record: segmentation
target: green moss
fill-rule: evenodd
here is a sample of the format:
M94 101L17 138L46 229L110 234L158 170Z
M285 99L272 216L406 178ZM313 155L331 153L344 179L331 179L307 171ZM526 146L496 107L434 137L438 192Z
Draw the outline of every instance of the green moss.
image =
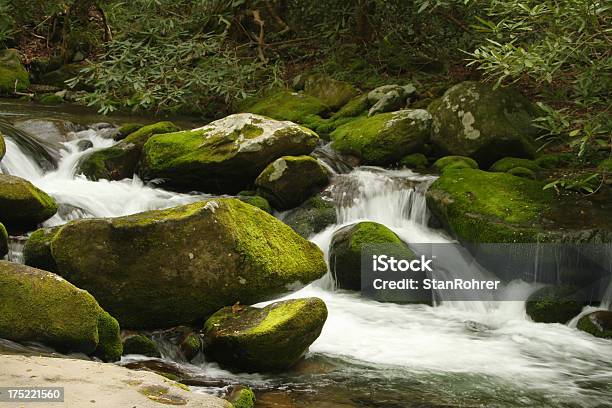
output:
M283 220L288 225L301 236L308 239L313 234L321 231L330 225L337 223L337 219L336 210L333 202L328 200L324 200L319 194L307 200L299 207L287 213Z
M404 166L410 168L414 168L421 169L427 167L428 163L428 159L424 154L420 153L413 153L415 154L408 155L401 159L399 163L400 166Z
M260 371L286 369L298 361L309 346L319 335L327 316L327 309L324 302L316 297L278 302L261 309L246 307L234 313L231 307L222 309L208 319L204 326L205 345L205 355L218 361L223 365L249 371Z
M341 153L355 156L361 159L365 164L384 165L393 164L408 154L416 152L422 148L429 135L429 130L431 117L425 110L406 110L380 114L369 117L359 118L339 127L331 133L332 148Z
M59 230L59 226L55 228L46 228L38 229L29 236L23 249L24 263L29 266L52 272L57 272L57 266L51 253L51 242Z
M6 50L0 51L0 94L12 94L15 92L24 92L30 86L29 75L21 63L19 53L13 49L8 49Z
M105 311L101 309L98 319L98 328L99 342L95 354L104 361L115 361L120 360L123 352L122 343L120 337L120 328L117 320Z
M45 94L40 97L39 102L42 104L60 104L64 102L64 98L60 95L54 94Z
M140 129L144 126L143 124L135 123L127 123L125 124L124 124L118 129L117 134L115 137L115 140L121 140Z
M0 259L7 255L8 253L8 234L6 229L2 223L0 223Z
M55 348L62 352L82 352L90 355L98 348L104 358L113 359L117 356L117 346L120 354L121 344L119 340L119 331L115 321L102 310L96 301L89 293L78 288L54 274L22 265L0 261L0 298L4 300L0 305L0 337L16 341L37 341Z
M255 395L251 389L246 387L242 387L239 389L232 393L230 400L234 408L254 408L256 400Z
M367 94L357 96L352 99L347 103L337 112L331 117L335 120L342 118L352 118L363 115L368 112L369 106Z
M511 174L518 177L521 177L534 180L537 178L536 173L530 169L523 167L515 167L507 171L508 174Z
M28 181L17 177L0 174L0 222L4 223L9 229L13 227L17 228L30 227L46 220L52 216L57 212L58 207L55 200L42 191L37 188Z
M161 357L159 349L156 343L151 339L143 335L134 335L126 338L123 343L123 354L127 355L130 354L137 354L146 356L151 357Z
M444 171L440 178L433 183L427 194L428 207L459 239L471 242L535 242L543 231L540 219L543 212L548 209L553 199L551 190L543 190L543 183L516 177L506 173L490 173L474 169L451 170Z
M473 159L468 157L462 156L446 156L439 159L434 162L433 167L437 170L441 172L451 169L478 169L478 163Z
M535 161L527 159L517 158L511 157L507 157L497 161L491 166L490 171L497 172L508 172L515 168L520 167L531 170L532 173L541 170L539 166Z
M199 353L202 348L202 342L200 336L192 332L187 335L183 340L180 345L181 351L187 360L191 360Z
M309 95L316 97L332 109L337 109L343 106L359 93L357 89L350 84L346 82L335 80L324 74L312 74L305 79L304 92Z
M266 212L271 214L273 210L268 201L264 198L258 195L254 195L248 196L242 195L239 193L237 198L244 202L254 206Z
M612 311L596 311L580 318L577 325L578 329L600 338L612 339Z
M583 305L578 298L576 286L551 286L540 289L530 296L526 304L526 311L533 321L543 323L559 323L564 324L581 312Z
M6 145L2 134L0 132L0 159L1 161L6 152Z
M262 98L251 105L245 106L243 111L263 115L278 120L286 120L305 125L320 120L320 115L324 114L330 108L317 98L305 94L283 91L270 96Z

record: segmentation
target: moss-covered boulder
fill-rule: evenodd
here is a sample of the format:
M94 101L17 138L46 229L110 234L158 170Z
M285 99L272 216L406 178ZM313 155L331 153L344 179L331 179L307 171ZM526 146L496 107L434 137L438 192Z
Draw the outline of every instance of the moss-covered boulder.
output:
M537 174L532 170L528 168L522 167L515 167L507 171L507 173L518 177L521 177L533 180L537 179Z
M372 116L376 114L394 111L398 110L406 106L408 97L416 92L416 88L411 84L403 86L397 85L383 85L373 90L368 93L368 102L372 105L368 112L368 116Z
M384 165L394 164L407 154L416 153L422 149L429 136L431 121L431 116L427 111L419 109L415 110L405 110L375 115L371 117L357 119L341 126L331 133L332 148L341 153L357 157L363 164Z
M57 266L51 252L51 243L58 231L60 227L54 227L52 228L42 228L35 231L28 237L23 250L24 263L30 266L44 270L51 271L57 271Z
M581 295L576 287L565 285L551 286L545 287L533 293L528 299L526 303L526 313L533 321L543 323L559 323L564 324L580 313L584 305Z
M6 229L3 224L0 223L0 259L5 257L8 253L8 234Z
M0 220L9 230L13 228L20 229L26 229L36 225L48 219L56 213L58 208L56 202L44 192L37 188L28 181L14 176L0 174Z
M238 193L237 198L244 202L254 206L266 212L272 214L273 210L270 204L267 199L261 196L256 194L256 192L247 192L253 194L247 194L243 191Z
M6 146L2 133L0 133L0 162L6 153Z
M334 110L335 110L343 106L360 93L354 86L346 82L336 80L324 74L312 74L305 78L304 87L304 93L315 97Z
M534 157L536 150L534 139L538 132L531 122L539 115L538 108L519 93L509 88L492 89L489 85L476 82L463 82L449 89L443 97L433 102L428 109L433 117L431 141L447 154L473 157L484 166L489 166L499 159L509 155L519 157Z
M119 335L119 327L115 319L103 310L89 293L76 287L55 274L23 265L0 261L0 337L19 342L40 342L63 352L82 352L90 355L94 354L108 361L113 361L120 358L122 351L121 341Z
M256 399L255 395L251 389L247 387L241 386L235 386L229 394L227 400L232 404L233 408L254 408L255 406Z
M22 63L18 51L14 49L8 49L0 51L0 94L12 94L15 92L23 92L30 86L29 75Z
M327 105L317 98L305 94L285 91L281 91L272 95L265 97L243 107L243 111L265 116L276 120L285 121L289 121L312 128L321 122L321 115L324 115L330 109Z
M367 112L370 106L367 95L359 95L352 99L333 115L331 119L335 121L339 119L346 118L351 118L363 115Z
M468 157L462 156L446 156L434 161L433 168L438 171L441 172L452 169L478 169L478 163L473 159Z
M268 165L255 181L259 193L270 201L273 207L279 210L284 210L293 208L299 205L313 195L319 192L329 184L329 171L314 158L309 156L283 156Z
M159 348L155 342L150 338L144 335L140 334L137 334L126 337L123 341L123 355L133 354L137 354L142 355L149 357L157 358L161 357L161 354Z
M119 128L113 138L114 140L119 141L125 139L126 137L144 127L144 125L143 124L135 123L126 123L119 127Z
M462 241L503 243L518 242L537 242L540 234L544 233L542 218L543 213L550 205L553 199L553 193L549 190L543 190L543 183L516 177L506 173L490 173L474 169L451 169L443 172L442 176L435 181L427 192L427 205L435 216L442 221L450 232Z
M309 154L319 142L317 134L310 130L291 122L283 122L248 113L231 115L201 128L151 137L145 145L141 173L145 179L162 178L166 180L166 184L181 189L233 193L237 192L250 185L269 163L282 156Z
M325 198L320 195L317 195L307 200L301 205L285 214L283 221L302 237L308 238L314 234L319 232L329 226L337 223L337 216L335 206L332 200Z
M414 259L414 254L393 231L381 224L373 222L361 222L356 224L343 227L335 233L331 242L329 256L329 265L338 288L359 291L361 287L361 264L362 250L369 245L388 245L388 249L394 252L397 259Z
M541 169L537 162L532 160L519 158L510 157L506 157L497 161L490 167L490 171L495 172L508 172L514 169L519 167L528 169L535 173Z
M399 166L407 167L413 169L423 169L427 167L428 163L428 159L424 154L420 153L413 153L402 158L399 162Z
M204 329L205 346L204 351L207 357L217 361L224 366L244 371L269 371L286 369L298 362L308 348L319 336L327 317L327 309L324 302L317 298L305 298L278 302L261 309L252 307L238 308L227 307L220 310L206 321Z
M584 316L578 321L577 328L600 338L612 339L612 311L603 311L597 311Z
M96 151L84 158L79 165L79 172L91 179L96 180L100 179L115 180L120 180L126 178L131 178L136 172L141 156L143 147L150 137L154 135L176 132L180 130L179 127L170 122L160 122L154 124L142 127L111 147Z
M197 322L224 306L238 302L255 303L283 293L298 283L305 284L321 277L327 270L321 251L316 245L305 240L276 218L252 206L231 198L218 198L165 210L152 211L114 219L86 219L71 222L52 232L33 234L38 244L31 246L39 261L51 265L55 264L57 273L93 294L103 307L114 315L125 328L160 328ZM25 255L26 263L31 259L30 255Z

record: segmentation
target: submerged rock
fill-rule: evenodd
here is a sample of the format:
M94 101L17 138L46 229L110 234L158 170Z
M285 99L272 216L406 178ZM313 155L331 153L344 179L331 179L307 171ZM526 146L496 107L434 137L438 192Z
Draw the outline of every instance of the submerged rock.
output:
M317 298L307 298L277 302L263 308L246 307L238 310L228 307L221 309L207 320L204 327L205 345L205 355L217 361L222 365L241 370L252 371L266 371L286 369L298 362L308 348L319 336L327 317L327 309L324 302Z
M55 264L58 273L93 294L103 307L117 317L124 328L161 328L195 322L208 316L220 308L238 302L255 303L283 293L299 284L305 284L321 277L327 270L321 251L316 245L305 240L276 218L236 199L219 198L164 210L152 211L114 219L85 219L68 223L53 233L36 232L32 238L38 242L26 251L26 262L33 258L48 265Z
M371 117L357 119L341 126L331 133L332 148L341 153L357 157L365 164L380 165L387 165L395 163L408 154L415 153L422 149L429 136L431 121L431 115L425 110L417 109L415 110L405 110L375 115Z
M580 313L584 305L582 297L577 288L572 286L561 285L559 286L550 286L542 288L531 295L526 302L526 313L533 321L543 323L559 323L564 324Z
M96 151L84 158L79 165L79 172L91 179L96 180L100 179L115 180L120 180L126 178L131 178L136 172L141 158L143 146L154 135L180 131L179 127L170 122L160 122L154 124L142 127L111 147Z
M55 200L42 191L37 188L28 181L18 177L8 175L0 174L0 222L10 229L15 228L20 229L33 227L53 216L57 211L58 207Z
M12 94L16 92L24 92L30 85L29 75L25 68L21 62L20 56L18 51L14 49L6 49L1 51L0 52L0 94Z
M431 141L447 154L472 157L485 166L489 166L497 160L508 155L519 157L533 157L536 151L534 139L539 130L533 126L532 122L539 114L538 108L519 93L509 88L492 89L489 85L470 81L456 85L448 90L443 97L433 102L428 109L433 117Z
M183 189L234 193L250 185L269 163L282 156L309 154L317 144L319 139L315 132L291 122L283 122L248 113L227 116L201 128L186 131L154 136L145 144L142 168L142 173L145 179L164 178L168 185Z
M362 222L347 226L336 231L330 244L329 259L330 268L338 288L358 291L361 290L361 265L362 251L367 245L385 244L387 250L392 250L397 259L413 259L415 255L401 240L396 234L384 225L373 222Z
M608 311L600 310L602 311L597 311L584 316L578 321L577 328L600 338L612 339L612 311Z
M2 223L0 223L0 259L4 258L8 253L8 234L6 229Z
M55 274L23 265L0 261L0 338L23 342L39 342L53 347L62 352L81 352L89 355L94 354L107 361L113 361L120 358L122 351L121 341L119 335L119 326L114 318L104 311L89 293L76 287Z
M153 340L146 336L141 334L138 334L129 336L123 340L123 355L135 354L158 358L162 356L157 345Z
M301 206L294 209L289 212L284 216L283 221L302 237L308 238L314 234L319 232L329 226L337 223L337 216L335 206L332 200L317 195L305 201Z
M329 171L319 163L317 159L309 156L283 156L268 165L255 181L257 187L260 194L268 199L274 208L281 210L293 208L305 201L309 197L319 192L329 184Z
M304 93L315 97L334 110L343 106L359 93L357 89L347 82L335 80L324 74L312 74L305 78L304 85Z

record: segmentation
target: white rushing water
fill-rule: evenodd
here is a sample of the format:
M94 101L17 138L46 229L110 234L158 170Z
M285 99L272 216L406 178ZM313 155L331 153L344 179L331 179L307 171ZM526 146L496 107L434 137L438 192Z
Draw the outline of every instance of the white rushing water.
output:
M321 335L310 348L311 355L322 355L379 369L383 378L390 371L408 377L424 373L449 374L463 373L490 376L518 386L534 389L563 401L589 407L605 403L600 394L586 390L581 384L588 381L612 382L612 349L610 341L598 339L565 325L533 323L526 317L524 303L515 301L496 302L489 299L481 299L467 302L444 302L436 306L381 303L362 298L358 294L335 290L329 275L288 296L292 298L314 296L322 298L328 306L329 317ZM179 194L146 185L137 178L120 181L90 181L74 173L78 162L85 153L77 151L76 143L82 139L92 140L95 150L110 146L113 142L92 130L74 133L74 140L65 143L57 169L46 173L11 139L7 138L7 154L1 163L5 172L25 178L54 197L61 205L60 213L44 224L50 226L64 223L71 219L87 217L114 217L197 201L207 196ZM390 228L408 244L453 242L448 236L427 226L428 216L424 193L435 178L406 171L363 167L346 174L335 174L332 191L337 207L338 223L311 237L326 255L334 232L343 226L364 220L379 222ZM486 278L489 273L467 262L462 252L458 251L445 260L454 276ZM510 299L517 293L526 294L535 289L533 285L516 282L505 288ZM229 376L226 372L207 366L206 373Z

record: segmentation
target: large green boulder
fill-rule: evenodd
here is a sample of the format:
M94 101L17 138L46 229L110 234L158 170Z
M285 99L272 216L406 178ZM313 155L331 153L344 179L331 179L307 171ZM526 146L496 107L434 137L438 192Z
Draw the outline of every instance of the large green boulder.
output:
M559 323L564 324L580 313L584 305L581 295L576 287L565 285L559 285L557 286L547 286L533 293L528 299L526 303L526 313L533 321L543 323Z
M55 214L58 208L56 202L44 192L37 188L28 181L18 177L8 175L0 174L0 220L9 230L13 228L20 229L26 229L36 225L46 220Z
M317 134L310 130L291 122L283 122L248 113L227 116L201 128L180 132L153 136L145 143L141 173L145 179L163 178L168 185L182 189L234 193L242 190L253 182L269 163L282 156L309 154L319 142Z
M309 156L283 156L268 165L255 181L255 184L263 197L267 198L274 208L281 210L291 209L299 205L313 195L319 192L329 184L329 171L314 158Z
M21 62L21 61L18 51L14 49L8 49L0 51L0 94L12 94L15 92L23 92L30 86L29 75Z
M577 328L600 338L612 339L612 311L601 310L585 315L578 321Z
M509 88L492 89L488 84L467 81L456 85L448 90L443 97L433 102L428 109L433 118L431 141L446 154L474 157L481 165L488 166L504 156L533 157L536 151L534 138L539 131L531 122L539 115L538 108L519 93Z
M373 222L361 222L353 225L346 226L336 231L330 244L329 261L331 271L338 288L359 291L361 287L361 266L362 252L367 245L384 245L395 254L397 259L414 259L414 254L393 231L381 224ZM396 249L400 249L396 255Z
M6 229L3 224L0 223L0 259L5 257L8 253L8 234Z
M341 153L357 157L363 164L382 165L394 164L406 155L420 151L429 137L431 121L431 116L427 111L420 109L405 110L375 115L371 117L357 119L341 126L331 133L332 148Z
M519 242L537 242L539 235L544 232L541 218L552 202L554 193L549 190L543 190L543 184L538 182L517 177L504 173L490 173L474 169L448 169L432 184L427 193L427 203L429 208L454 236L463 241L504 243Z
M354 97L358 95L359 91L353 86L347 82L335 80L324 74L312 74L305 79L304 86L304 93L317 98L332 109L335 110L340 108L350 101Z
M84 158L79 165L79 172L91 179L96 180L100 179L115 180L119 180L133 177L137 169L141 157L143 146L152 135L170 133L180 131L179 127L170 122L160 122L154 124L142 127L131 134L113 146L108 148L96 151Z
M253 103L247 105L243 107L243 111L265 116L277 120L294 122L311 128L321 122L321 116L330 109L327 105L317 98L306 94L286 91L282 91L257 100Z
M286 213L282 220L301 236L307 238L329 226L337 223L337 216L335 206L333 201L322 197L321 195L317 195L307 200L300 206Z
M239 302L246 304L259 302L281 294L298 283L304 284L319 278L327 272L322 253L318 247L302 238L279 220L255 207L232 198L218 198L169 209L152 211L114 219L86 219L71 222L54 231L33 234L36 243L26 250L25 261L34 259L47 265L54 265L57 273L93 294L103 307L114 315L124 328L161 328L200 321L222 307Z
M252 307L238 308L227 307L220 310L206 321L204 329L204 352L207 357L217 361L224 366L247 371L269 371L286 369L298 362L308 348L319 336L327 317L327 309L325 304L320 298L307 298L277 302L260 309Z
M63 352L80 352L91 355L95 354L106 361L113 361L120 358L122 350L118 324L115 319L103 310L89 293L76 287L55 274L23 265L0 261L0 337L19 342L40 342Z

